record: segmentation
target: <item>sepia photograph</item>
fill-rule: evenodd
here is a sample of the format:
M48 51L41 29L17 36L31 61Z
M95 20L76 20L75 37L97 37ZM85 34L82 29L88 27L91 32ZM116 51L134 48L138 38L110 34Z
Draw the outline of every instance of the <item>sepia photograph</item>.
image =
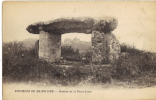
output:
M83 100L146 100L144 99L152 100L156 99L156 1L77 1L3 1L2 6L2 85L3 99L8 100Z

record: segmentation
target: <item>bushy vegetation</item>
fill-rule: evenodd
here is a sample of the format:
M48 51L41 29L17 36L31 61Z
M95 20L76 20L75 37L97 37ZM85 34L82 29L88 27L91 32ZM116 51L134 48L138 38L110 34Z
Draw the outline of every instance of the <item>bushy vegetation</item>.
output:
M3 81L15 81L15 82L19 81L23 82L24 81L28 82L29 81L36 81L38 82L44 80L42 79L47 79L51 83L56 84L60 84L64 85L69 84L78 84L80 80L87 78L85 77L88 77L81 74L86 72L83 72L82 68L79 68L78 65L73 65L73 67L67 68L56 66L49 63L43 60L37 58L35 54L35 48L31 48L27 49L20 43L16 42L9 42L11 43L7 43L3 44ZM74 51L71 47L67 48L64 47L62 53L65 57L66 53L68 56L75 54L73 55L79 55L79 54L78 50Z
M49 84L73 85L76 85L87 80L89 80L89 82L96 83L103 83L110 82L114 79L120 80L122 81L125 79L131 79L138 76L138 77L141 75L145 75L145 73L152 73L154 74L156 70L156 55L155 53L147 52L135 49L134 47L126 46L127 45L121 46L121 50L128 53L126 55L122 56L111 65L112 66L103 67L91 65L89 66L83 66L80 64L76 64L71 67L62 67L58 65L51 64L43 60L39 59L35 56L35 48L31 47L33 48L26 49L21 43L17 42L9 42L11 43L7 43L3 44L2 53L3 51L3 62L3 82L30 82L28 81L37 82L43 82L48 79ZM63 57L67 57L67 55L71 55L71 58L79 58L80 54L78 50L74 51L71 47L62 47L62 55ZM87 51L85 55L88 60L91 58L91 52ZM142 80L146 80L148 79L144 79Z
M78 49L74 50L71 46L62 46L61 49L61 55L64 59L68 60L77 61L81 61L81 57L82 59L80 52L79 54L79 50Z
M119 59L113 63L113 67L115 71L115 75L114 73L115 78L121 79L129 77L133 77L144 73L147 72L149 72L154 73L156 70L156 53L148 52L136 49L134 46L131 46L123 44L121 46L121 55ZM122 53L126 55L123 56Z
M124 43L120 45L121 51L121 52L134 53L135 53L135 54L144 52L144 51L137 49L136 48L134 45L132 46Z

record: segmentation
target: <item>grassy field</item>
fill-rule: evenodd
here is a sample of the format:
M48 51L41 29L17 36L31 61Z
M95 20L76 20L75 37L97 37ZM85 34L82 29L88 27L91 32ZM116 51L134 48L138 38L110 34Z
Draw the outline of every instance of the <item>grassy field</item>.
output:
M24 48L23 44L21 43L15 42L11 42L9 43L4 43L2 48L3 56L3 62L2 60L3 68L3 81L4 83L15 82L24 82L34 84L51 85L72 86L80 85L85 84L98 84L110 86L109 84L116 86L133 87L148 87L156 85L156 54L154 53L139 50L134 48L135 47L128 46L124 44L121 45L121 51L125 53L127 55L122 56L116 61L109 66L104 67L96 66L93 65L93 67L88 66L84 66L84 62L80 61L78 62L73 60L72 67L63 67L55 64L51 64L47 62L37 58L35 54L35 49L34 47L30 48ZM79 55L78 51L73 53L77 56Z

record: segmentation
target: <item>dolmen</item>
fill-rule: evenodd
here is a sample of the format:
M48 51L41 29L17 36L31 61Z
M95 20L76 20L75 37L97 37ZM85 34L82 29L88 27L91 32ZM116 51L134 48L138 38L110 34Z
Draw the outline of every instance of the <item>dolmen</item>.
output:
M114 34L111 32L117 28L118 22L117 18L111 17L92 18L84 17L79 17L77 18L61 18L45 22L38 22L30 25L25 29L29 32L33 34L39 34L39 53L38 51L39 58L43 59L49 62L56 62L60 61L61 55L61 34L72 33L80 33L91 34L92 52L92 63L97 64L108 64L113 62L117 59L119 58L120 50L120 45L118 40Z

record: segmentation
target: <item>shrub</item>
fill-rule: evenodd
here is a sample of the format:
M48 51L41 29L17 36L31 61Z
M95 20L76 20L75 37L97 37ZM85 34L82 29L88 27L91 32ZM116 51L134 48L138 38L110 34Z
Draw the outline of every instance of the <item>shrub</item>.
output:
M64 59L68 60L77 61L81 61L81 56L78 49L74 50L71 46L62 46L61 51L61 55Z
M114 77L118 79L126 78L129 77L133 77L137 75L148 71L155 72L156 68L156 55L155 53L147 52L135 49L136 48L129 48L125 46L124 48L126 47L127 49L123 49L125 50L129 53L128 57L126 56L127 57L122 56L117 60L113 63L113 70L114 68L113 77Z
M108 82L111 83L112 79L111 71L112 67L108 66L110 67L105 66L105 67L100 66L96 66L95 68L94 66L94 70L92 82L95 83L104 83Z
M12 42L4 44L3 45L3 49L2 47L3 52L3 56L2 54L3 59L2 63L3 67L3 75L4 77L9 76L11 80L17 80L26 79L26 76L36 69L38 66L39 65L41 66L43 62L39 60L35 57L35 49L33 48L27 49L23 47L23 44L16 42ZM34 74L36 74L35 71Z
M138 54L139 52L139 54L143 51L136 49L136 47L135 46L131 46L127 44L124 43L120 45L121 51L122 52L133 53Z

